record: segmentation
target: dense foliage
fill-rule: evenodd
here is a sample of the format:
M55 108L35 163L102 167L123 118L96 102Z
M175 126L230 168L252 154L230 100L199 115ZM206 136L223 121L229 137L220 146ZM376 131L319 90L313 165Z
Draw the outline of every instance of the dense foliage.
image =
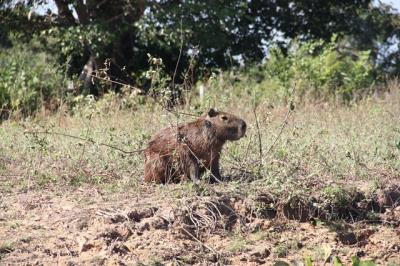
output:
M321 40L304 42L294 41L285 55L283 48L275 47L270 48L268 59L262 64L253 65L239 71L233 71L223 72L219 75L214 75L206 82L202 84L212 96L219 95L228 99L239 98L252 98L255 105L267 99L274 103L285 102L294 95L301 102L318 99L323 100L335 99L341 102L348 102L354 99L358 99L369 94L378 80L371 61L369 51L363 51L351 54L344 53L334 39L328 43Z
M38 0L20 1L2 0L0 4L0 39L2 84L0 88L2 109L30 111L37 109L39 91L44 91L39 98L45 100L65 85L65 79L61 82L58 74L61 68L68 79L74 80L76 94L93 94L100 97L106 90L120 91L121 85L112 83L106 89L101 82L93 83L93 71L101 72L103 78L129 84L148 92L154 84L148 74L150 58L161 58L164 76L163 83L175 96L185 86L180 86L190 76L192 85L197 80L206 80L216 71L236 68L241 65L246 67L266 61L261 67L264 82L273 83L279 88L288 87L293 80L298 80L301 96L325 97L330 94L337 95L346 100L354 97L355 93L371 86L379 78L397 75L400 71L400 60L398 55L399 15L383 3L375 4L372 0L312 1L307 0L293 1L265 1L261 0L241 1L224 1L114 0L110 1L78 0ZM46 69L52 69L56 76L49 81L43 79L51 73ZM28 85L22 83L20 75L24 77ZM24 87L29 93L18 93ZM11 62L17 66L7 69ZM21 99L15 100L16 95L23 95ZM39 77L40 82L34 81L34 77ZM44 12L46 5L51 8ZM18 80L11 84L9 80Z
M333 41L329 43L325 43L320 40L315 42L307 42L289 50L288 54L285 56L280 49L272 49L270 58L263 67L265 69L266 79L271 80L276 80L281 88L290 88L292 83L296 83L298 92L301 96L314 96L314 98L323 98L332 95L336 95L345 100L351 100L356 92L364 91L373 84L374 80L373 75L373 67L370 58L370 51L362 51L351 54L341 53L337 44Z
M63 77L55 61L45 53L41 52L39 53L20 46L18 46L4 50L0 50L0 111L1 116L7 115L7 111L18 111L24 114L31 114L51 98L59 96L59 92L63 89Z

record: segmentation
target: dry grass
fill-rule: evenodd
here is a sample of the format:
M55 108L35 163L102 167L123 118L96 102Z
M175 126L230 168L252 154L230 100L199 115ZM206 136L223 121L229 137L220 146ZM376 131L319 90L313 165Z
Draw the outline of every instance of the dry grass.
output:
M400 119L399 96L395 91L382 99L369 99L350 106L343 106L331 104L309 105L298 107L289 119L281 135L277 136L287 113L287 107L271 108L266 100L256 108L260 127L257 129L252 107L247 101L216 105L217 107L240 115L249 123L247 137L237 142L229 143L225 149L222 160L223 174L233 181L245 182L256 181L278 189L285 184L291 183L304 189L311 189L308 185L314 181L325 180L336 183L367 181L378 188L381 183L399 176L400 163L399 159L400 149ZM107 143L129 151L144 148L149 137L162 127L193 119L193 117L183 115L177 117L155 105L148 104L136 110L118 110L118 102L114 99L108 99L97 103L93 102L75 111L75 115L58 114L51 116L30 118L20 121L4 121L0 128L0 175L4 181L1 189L6 190L10 183L14 184L19 183L25 190L57 183L75 185L86 183L109 186L117 188L136 188L142 177L143 158L141 154L124 154L116 150L91 143ZM57 135L45 134L26 134L26 132L43 131L64 133L91 140L83 141ZM196 108L184 108L178 111L197 114L207 108L200 106ZM264 152L261 166L260 157L260 142ZM269 149L276 140L276 145Z

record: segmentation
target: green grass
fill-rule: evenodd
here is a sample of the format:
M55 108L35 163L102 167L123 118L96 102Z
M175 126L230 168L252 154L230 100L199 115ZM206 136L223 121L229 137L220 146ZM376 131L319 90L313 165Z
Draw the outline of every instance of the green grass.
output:
M234 234L230 239L230 240L227 245L226 250L233 253L239 252L245 250L249 243L248 240L239 234Z
M369 186L360 189L371 190L378 188L388 180L398 180L400 168L400 120L399 95L396 89L384 99L369 98L351 105L340 105L332 103L314 104L299 104L287 121L281 135L279 133L284 121L287 110L286 106L271 107L268 99L261 100L256 110L259 123L259 131L257 128L251 99L238 99L233 94L225 93L223 97L230 100L218 100L216 91L210 90L207 102L203 103L193 96L190 103L176 111L199 114L211 103L219 109L234 113L245 119L249 125L247 136L239 141L228 143L224 151L221 162L223 175L230 177L232 181L226 189L241 189L250 194L259 187L268 187L277 193L284 192L288 195L305 194L316 191L343 200L341 190L350 185L356 186L360 182ZM126 154L95 143L105 143L120 147L125 150L134 150L144 148L150 136L163 127L178 122L191 121L193 117L182 115L176 116L162 109L159 105L150 103L135 109L119 110L118 96L110 96L98 102L89 102L74 110L73 114L57 113L51 116L38 115L24 120L10 120L2 122L0 129L0 176L4 181L0 187L2 192L8 192L16 188L31 189L60 185L79 186L86 184L97 186L111 192L126 189L136 189L140 187L143 171L143 154ZM86 138L96 142L78 140L58 135L46 134L27 134L35 131L58 132ZM260 155L259 133L261 138L262 157ZM243 182L249 184L243 187Z
M1 242L0 245L0 258L3 253L8 253L10 252L15 248L13 243L9 242Z

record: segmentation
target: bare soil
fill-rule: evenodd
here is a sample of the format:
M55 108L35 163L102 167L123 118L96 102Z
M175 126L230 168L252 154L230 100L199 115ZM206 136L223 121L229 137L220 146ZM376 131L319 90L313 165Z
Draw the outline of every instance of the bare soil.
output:
M273 265L278 262L303 263L306 256L310 256L316 265L330 265L333 256L338 256L345 264L350 262L352 256L356 255L363 260L371 259L380 265L400 265L400 226L399 187L391 186L392 191L382 190L370 199L360 197L344 209L330 203L330 211L325 207L315 207L325 201L305 202L299 199L283 199L264 191L259 191L251 196L224 190L224 184L187 189L181 185L155 186L144 186L139 189L109 193L90 186L64 189L52 188L4 193L0 197L0 264L5 265L212 265ZM372 207L375 215L370 218Z

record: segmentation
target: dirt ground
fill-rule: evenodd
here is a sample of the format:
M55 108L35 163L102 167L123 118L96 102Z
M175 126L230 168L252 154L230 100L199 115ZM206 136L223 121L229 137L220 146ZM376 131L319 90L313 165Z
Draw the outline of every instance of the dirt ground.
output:
M172 185L163 187L143 187L139 190L113 193L102 192L92 186L63 189L46 189L5 193L0 196L0 264L5 265L204 265L273 265L280 262L285 262L295 265L301 265L306 257L311 257L315 265L330 265L333 257L338 256L345 264L350 262L352 256L356 255L363 260L372 259L380 265L400 265L400 207L385 210L379 217L379 222L369 221L340 222L315 219L303 219L292 211L292 217L284 210L265 208L260 212L253 206L261 206L260 202L267 202L264 195L248 198L239 194L219 193L216 186L214 195L185 197L180 195L179 188Z

